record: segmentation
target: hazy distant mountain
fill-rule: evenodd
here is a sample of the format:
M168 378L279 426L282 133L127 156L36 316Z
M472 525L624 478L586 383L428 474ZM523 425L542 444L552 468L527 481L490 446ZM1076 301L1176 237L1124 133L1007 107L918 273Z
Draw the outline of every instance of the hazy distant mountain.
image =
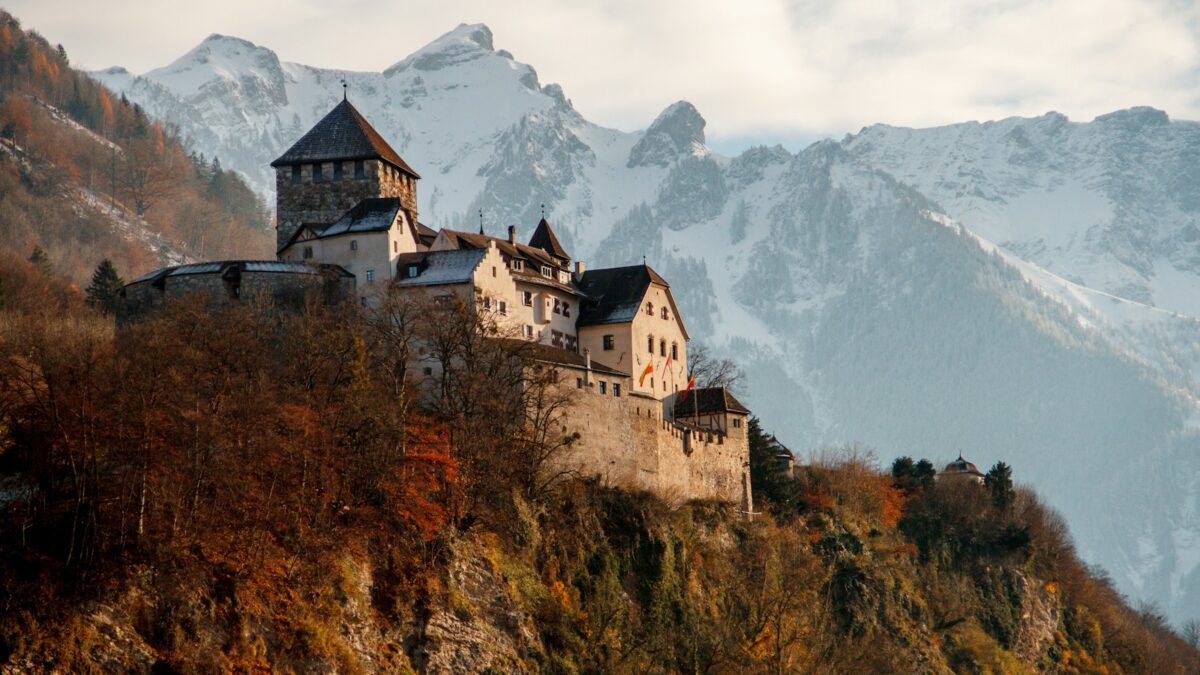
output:
M541 85L534 70L494 47L487 27L463 25L380 73L342 72L280 62L272 51L235 38L212 36L175 62L139 77L113 68L95 76L180 128L200 150L245 173L265 192L273 183L266 165L340 99L344 77L352 100L420 174L421 220L433 226L476 225L479 208L491 233L515 223L527 237L543 203L570 252L594 265L633 263L643 255L673 282L691 331L745 364L750 376L745 398L771 429L800 451L831 443L861 441L878 448L884 461L901 453L947 460L960 450L984 467L1001 458L1064 512L1086 558L1107 568L1125 592L1159 602L1181 620L1200 604L1200 441L1197 436L1200 348L1200 237L1195 218L1200 205L1200 127L1139 108L1075 125L1059 115L923 130L871 127L840 142L822 141L794 155L780 147L757 147L729 159L706 148L703 116L686 101L670 105L643 133L625 133L591 124L575 110L558 85Z

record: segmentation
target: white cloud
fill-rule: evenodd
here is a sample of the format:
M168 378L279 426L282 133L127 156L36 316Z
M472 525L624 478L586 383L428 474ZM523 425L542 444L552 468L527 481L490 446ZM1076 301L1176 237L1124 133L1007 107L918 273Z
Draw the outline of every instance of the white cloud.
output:
M600 123L627 129L643 127L664 106L682 97L695 103L708 120L712 136L765 138L775 134L788 138L844 133L874 122L919 126L1058 111L1080 120L1130 105L1153 105L1181 118L1198 118L1197 83L1200 78L1199 10L1190 2L1131 0L745 0L735 3L713 0L531 0L519 3L470 0L424 3L365 0L344 2L215 0L182 4L143 0L97 4L73 0L9 0L9 9L25 23L66 46L76 60L91 68L120 63L140 72L167 63L213 32L240 36L276 50L282 59L322 66L364 70L381 70L461 22L485 22L494 30L497 45L537 68L543 82L559 82L584 115Z

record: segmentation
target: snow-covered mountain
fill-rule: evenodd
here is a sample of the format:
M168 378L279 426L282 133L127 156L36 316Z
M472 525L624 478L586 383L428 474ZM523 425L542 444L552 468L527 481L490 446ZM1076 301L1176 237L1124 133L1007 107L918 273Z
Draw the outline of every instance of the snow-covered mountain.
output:
M198 149L247 174L264 192L273 184L266 165L337 102L345 78L351 99L420 174L420 211L426 224L476 227L479 208L491 233L514 223L527 237L543 203L569 251L593 264L629 264L644 256L672 282L693 333L744 364L750 377L745 397L767 425L798 450L856 440L875 446L885 461L900 453L949 460L959 449L983 466L1003 459L1065 514L1086 559L1104 566L1127 594L1160 602L1178 620L1200 608L1200 320L1200 234L1195 221L1200 205L1200 127L1143 108L1120 112L1080 125L1058 115L924 130L871 127L842 141L821 141L794 155L780 147L756 147L730 159L705 146L705 120L690 103L673 103L641 133L623 133L587 122L556 85L541 85L534 70L495 47L487 26L463 25L380 73L342 72L280 62L270 49L215 34L169 66L138 76L113 68L95 76L180 128Z

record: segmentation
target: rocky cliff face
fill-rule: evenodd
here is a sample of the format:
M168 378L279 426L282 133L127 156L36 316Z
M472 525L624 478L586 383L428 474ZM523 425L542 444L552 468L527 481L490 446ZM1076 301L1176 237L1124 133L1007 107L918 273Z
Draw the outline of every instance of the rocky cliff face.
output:
M1158 601L1182 620L1200 603L1199 439L1194 421L1200 411L1200 223L1200 124L1171 121L1159 110L1131 109L1079 124L1058 115L920 130L875 126L840 141L823 141L794 154L779 147L751 148L733 159L706 148L703 116L685 101L670 105L644 132L626 133L593 125L574 109L560 86L539 84L535 70L495 47L488 28L464 24L381 73L349 73L280 62L264 48L216 35L169 66L138 76L112 69L96 76L181 128L200 149L243 171L266 190L268 163L341 97L344 76L353 101L422 175L419 212L430 226L475 225L479 208L493 234L514 223L528 237L542 203L568 249L592 265L636 263L642 255L671 280L693 334L746 365L748 403L785 442L799 450L854 440L873 444L885 459L904 453L950 459L961 449L984 467L1002 458L1065 513L1088 560L1104 566L1130 596Z

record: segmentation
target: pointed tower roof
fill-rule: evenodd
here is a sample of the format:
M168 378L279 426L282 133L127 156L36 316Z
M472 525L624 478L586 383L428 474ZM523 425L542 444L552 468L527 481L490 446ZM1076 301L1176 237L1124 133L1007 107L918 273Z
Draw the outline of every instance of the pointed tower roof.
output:
M383 138L348 100L343 100L305 134L281 156L271 163L272 167L295 164L342 160L380 159L415 178L421 178Z
M559 242L549 222L543 217L540 221L528 244L531 247L543 250L555 257L565 261L570 260L570 256L565 250Z

